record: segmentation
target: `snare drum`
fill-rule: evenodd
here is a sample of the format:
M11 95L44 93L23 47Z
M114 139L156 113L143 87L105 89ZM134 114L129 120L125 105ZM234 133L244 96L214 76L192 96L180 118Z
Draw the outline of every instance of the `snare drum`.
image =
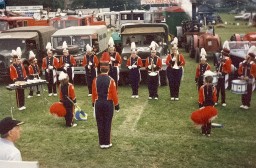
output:
M150 71L149 76L157 76L157 72L151 72Z
M212 84L215 85L217 85L218 81L218 77L217 73L214 73L213 78Z
M237 94L246 94L247 92L247 82L243 80L232 80L231 85L231 92Z

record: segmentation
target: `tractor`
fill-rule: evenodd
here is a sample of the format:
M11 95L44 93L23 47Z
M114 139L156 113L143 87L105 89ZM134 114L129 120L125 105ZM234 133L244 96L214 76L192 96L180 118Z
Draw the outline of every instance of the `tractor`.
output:
M222 48L221 39L218 35L214 33L214 30L213 33L208 33L206 32L200 35L193 35L191 40L190 47L190 56L191 58L195 58L196 62L199 62L200 58L200 52L201 48L204 48L206 51L208 55L213 55L215 59L215 54L218 53L220 53Z

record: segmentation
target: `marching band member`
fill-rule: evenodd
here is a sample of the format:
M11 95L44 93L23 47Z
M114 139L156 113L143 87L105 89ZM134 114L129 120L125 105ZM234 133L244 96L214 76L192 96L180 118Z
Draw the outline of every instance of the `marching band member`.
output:
M112 146L111 139L111 127L114 109L118 112L120 108L119 107L117 92L115 81L109 76L108 77L109 66L109 62L107 61L101 60L100 64L100 68L101 74L99 74L95 79L94 77L92 88L92 104L94 108L95 115L97 123L100 149L101 148L108 148Z
M217 101L217 97L216 95L217 91L215 87L215 86L212 85L213 77L214 73L209 70L206 70L204 74L204 85L201 86L199 90L199 98L198 102L199 104L199 108L205 106L214 106Z
M217 103L217 99L216 92L217 92L215 86L212 85L213 77L214 73L209 70L206 70L204 74L204 85L201 86L199 90L199 97L198 101L199 105L199 108L204 107L211 106L213 107L215 103L216 101ZM209 136L210 136L211 130L211 121L209 120L208 122L203 124L201 128L202 130L202 134Z
M26 81L27 77L26 71L22 63L21 62L21 57L22 53L20 48L19 46L16 50L12 50L11 56L12 55L13 62L10 66L10 77L14 82L21 81ZM25 98L24 89L22 88L17 88L16 91L16 98L17 106L20 111L26 109L25 104Z
M38 65L37 62L37 58L36 60L35 55L32 50L31 52L30 50L29 56L29 60L30 64L28 68L29 72L29 76L31 76L28 78L32 79L36 78L39 79L40 70ZM30 92L27 98L29 98L33 97L33 89L34 88L30 87ZM36 88L37 92L36 91L37 96L40 96L39 86L37 84Z
M60 102L62 102L66 110L65 121L66 119L66 126L69 127L74 127L78 125L73 122L74 117L74 106L76 103L76 99L75 92L73 84L69 83L69 77L66 73L62 72L61 72L59 76L60 85L59 86L59 92Z
M183 55L178 52L178 41L177 37L175 37L172 43L173 47L172 48L172 53L168 55L166 60L167 70L167 77L169 82L169 86L170 90L171 100L179 100L179 94L180 84L183 73L183 68L185 65L185 60Z
M68 48L66 41L64 41L62 46L63 50L63 54L60 58L60 60L59 67L63 69L63 72L67 73L69 77L69 82L72 83L73 83L74 75L74 67L76 64L76 62L73 56L68 53L70 52L66 49Z
M86 80L88 88L89 93L88 96L91 96L92 94L92 84L93 80L97 75L97 69L99 62L97 57L94 53L92 48L88 43L86 46L86 56L85 54L83 60L82 64L85 68L86 78Z
M139 84L139 83L141 79L140 68L143 66L141 58L137 55L137 52L136 45L133 41L131 44L131 55L127 62L126 66L128 67L129 71L129 79L132 89L132 98L139 98L138 92Z
M159 70L161 70L162 66L162 61L160 57L155 54L157 53L156 48L160 46L154 41L152 41L150 46L149 46L151 51L151 55L146 59L145 66L147 70L148 74L148 84L149 98L150 100L154 98L156 100L158 100L158 95L159 77Z
M242 105L239 107L245 109L249 109L252 95L253 88L255 84L256 72L256 64L254 60L256 55L256 48L255 46L251 46L250 49L249 49L245 60L239 64L238 74L239 74L241 79L247 81L247 92L246 94L242 94L241 101L242 101Z
M47 85L48 87L48 92L49 96L52 96L52 93L55 96L57 96L57 83L56 85L57 79L56 74L56 70L59 66L59 62L57 58L52 55L53 53L51 49L51 44L52 43L48 42L46 47L47 51L47 55L44 59L43 57L42 65L42 69L45 70L45 77L48 83Z
M200 87L204 84L204 75L205 71L209 70L211 69L210 65L206 62L207 59L206 58L207 54L204 48L201 49L200 57L201 55L200 63L197 65L196 70L195 81L197 85L199 91Z
M119 65L121 64L122 60L120 55L116 50L114 46L114 41L112 37L110 37L108 44L109 45L108 52L104 52L101 59L103 60L107 60L109 62L110 66L109 75L115 80L116 84L116 86L118 86L119 74Z
M217 90L217 99L216 106L219 98L219 94L221 91L221 103L224 108L226 105L226 95L225 91L226 87L226 82L228 82L228 76L231 72L232 70L231 66L232 62L230 58L229 57L230 50L228 41L225 41L223 45L223 49L221 54L222 54L216 68L218 77Z

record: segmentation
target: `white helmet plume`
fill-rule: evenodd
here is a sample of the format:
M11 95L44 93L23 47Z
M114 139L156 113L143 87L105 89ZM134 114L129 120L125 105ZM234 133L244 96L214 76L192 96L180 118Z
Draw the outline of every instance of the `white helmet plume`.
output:
M108 43L109 48L110 47L114 47L114 41L112 37L110 37Z
M46 46L47 51L52 49L51 43L49 41Z
M68 78L68 76L65 72L61 71L59 75L59 79L60 81Z
M207 53L206 52L204 48L201 48L200 57L201 55L201 60L206 60Z
M67 42L65 40L62 45L63 50L64 49L67 49L68 47Z
M131 45L131 51L136 51L136 46L135 42L132 42Z
M172 42L171 41L172 49L178 49L178 38L176 37L175 36Z
M160 46L154 41L152 41L149 47L151 50L156 50L157 46L158 47Z
M88 44L86 46L86 50L87 52L91 52L92 51L92 47Z
M11 55L12 56L17 55L17 51L16 50L12 50Z
M21 57L22 53L21 48L19 47L17 47L16 52L17 52L17 56L20 57Z
M172 40L171 45L175 45L178 46L178 38L176 37L174 37L173 42Z
M229 50L230 50L229 43L227 40L223 43L223 50L225 48Z
M208 70L206 72L205 70L204 77L213 76L214 76L214 73L212 71Z
M33 51L30 51L29 54L29 60L33 59L34 57L35 59L35 55Z
M256 54L256 47L254 45L250 47L247 53L248 54L252 53L250 54Z

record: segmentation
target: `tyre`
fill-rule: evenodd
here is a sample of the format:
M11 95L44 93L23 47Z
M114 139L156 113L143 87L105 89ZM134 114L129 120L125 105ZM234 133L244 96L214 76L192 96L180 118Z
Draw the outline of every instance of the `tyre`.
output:
M197 47L195 50L195 59L196 63L199 63L200 57L200 49Z
M187 44L185 44L185 52L189 53L189 45Z
M195 58L195 49L193 48L191 48L189 52L189 57L191 58Z

